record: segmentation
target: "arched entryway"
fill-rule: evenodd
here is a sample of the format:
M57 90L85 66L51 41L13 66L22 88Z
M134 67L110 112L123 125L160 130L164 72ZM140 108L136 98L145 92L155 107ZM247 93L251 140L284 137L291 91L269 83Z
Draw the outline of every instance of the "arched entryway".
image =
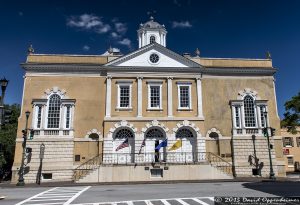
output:
M178 149L176 151L177 159L179 158L180 161L189 162L196 162L198 157L197 156L197 136L194 130L189 127L180 127L182 128L178 129L175 136L176 140L181 140L182 146Z
M160 148L159 150L155 149L157 146L165 140L166 140L166 134L164 130L162 128L158 127L151 127L146 131L144 136L145 140L145 145L146 149L145 154L145 161L148 162L157 162L166 161L166 152L167 148L165 147Z
M119 163L117 164L130 163L134 163L135 149L135 139L134 134L131 130L126 127L121 127L115 131L113 135L113 161Z

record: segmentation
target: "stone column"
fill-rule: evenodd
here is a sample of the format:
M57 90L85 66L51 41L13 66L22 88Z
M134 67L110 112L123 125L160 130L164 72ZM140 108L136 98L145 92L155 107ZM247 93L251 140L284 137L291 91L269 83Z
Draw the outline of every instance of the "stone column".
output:
M172 104L173 106L172 97L172 80L173 78L171 77L169 77L167 78L168 82L167 80L168 84L167 90L168 96L168 117L172 117L173 115L173 108Z
M142 79L144 78L140 77L137 77L138 84L137 89L138 94L137 92L138 97L137 95L137 100L138 108L137 117L142 117L142 100L143 102L142 95Z
M198 116L199 118L203 118L203 114L202 101L202 85L201 78L199 77L197 77L197 102Z
M111 81L112 77L111 76L107 76L106 79L106 117L111 117Z

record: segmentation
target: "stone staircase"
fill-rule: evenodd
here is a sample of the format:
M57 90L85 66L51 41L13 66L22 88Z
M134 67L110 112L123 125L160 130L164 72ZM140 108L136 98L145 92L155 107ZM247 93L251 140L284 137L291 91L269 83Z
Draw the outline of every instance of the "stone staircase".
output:
M232 164L226 161L219 156L212 153L207 152L205 161L195 163L183 164L172 164L161 162L162 163L142 164L128 164L124 165L104 164L102 162L102 155L99 155L84 163L74 170L73 181L80 183L97 182L111 182L156 181L187 180L195 180L218 179L233 179ZM161 177L152 176L152 170L161 170Z

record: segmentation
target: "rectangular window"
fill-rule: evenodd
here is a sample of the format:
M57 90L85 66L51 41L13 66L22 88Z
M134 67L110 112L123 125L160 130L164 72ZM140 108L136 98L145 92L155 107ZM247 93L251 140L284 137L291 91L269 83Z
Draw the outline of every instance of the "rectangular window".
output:
M152 169L150 170L151 176L151 177L158 178L162 178L163 176L163 169Z
M150 86L150 108L161 108L161 97L160 88L162 87L158 86Z
M283 146L286 147L293 147L293 138L291 137L283 137Z
M122 108L126 108L130 107L130 86L128 85L121 85L123 86L119 86L119 94L120 92L119 99L119 107Z
M264 111L266 110L265 106L260 106L259 110L260 109L261 126L261 127L265 127L265 124L266 120L264 115Z
M298 147L300 147L300 137L296 137L297 148Z
M239 106L235 106L235 119L236 127L239 128L240 128L241 124L240 126L240 110Z
M75 155L75 160L76 162L80 161L80 155Z
M288 166L294 166L294 160L292 156L288 156L287 158L288 162Z
M43 107L39 106L37 108L37 122L36 127L39 128L41 127L41 114L42 108Z
M190 109L191 107L191 92L190 87L191 89L190 85L178 85L179 102L179 108L185 108Z
M70 114L71 116L70 111L70 106L67 106L66 109L66 123L65 127L68 128L70 128Z
M52 178L52 173L42 173L42 178L45 180L51 180Z

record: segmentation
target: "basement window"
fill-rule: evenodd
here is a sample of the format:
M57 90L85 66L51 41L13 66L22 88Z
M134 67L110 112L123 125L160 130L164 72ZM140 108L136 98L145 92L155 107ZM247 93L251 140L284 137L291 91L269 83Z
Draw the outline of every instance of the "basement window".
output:
M43 180L51 180L52 178L52 173L42 173L42 176Z
M75 155L75 160L76 162L80 161L80 155Z
M150 170L151 176L151 177L156 178L162 178L163 176L163 169L152 169Z

